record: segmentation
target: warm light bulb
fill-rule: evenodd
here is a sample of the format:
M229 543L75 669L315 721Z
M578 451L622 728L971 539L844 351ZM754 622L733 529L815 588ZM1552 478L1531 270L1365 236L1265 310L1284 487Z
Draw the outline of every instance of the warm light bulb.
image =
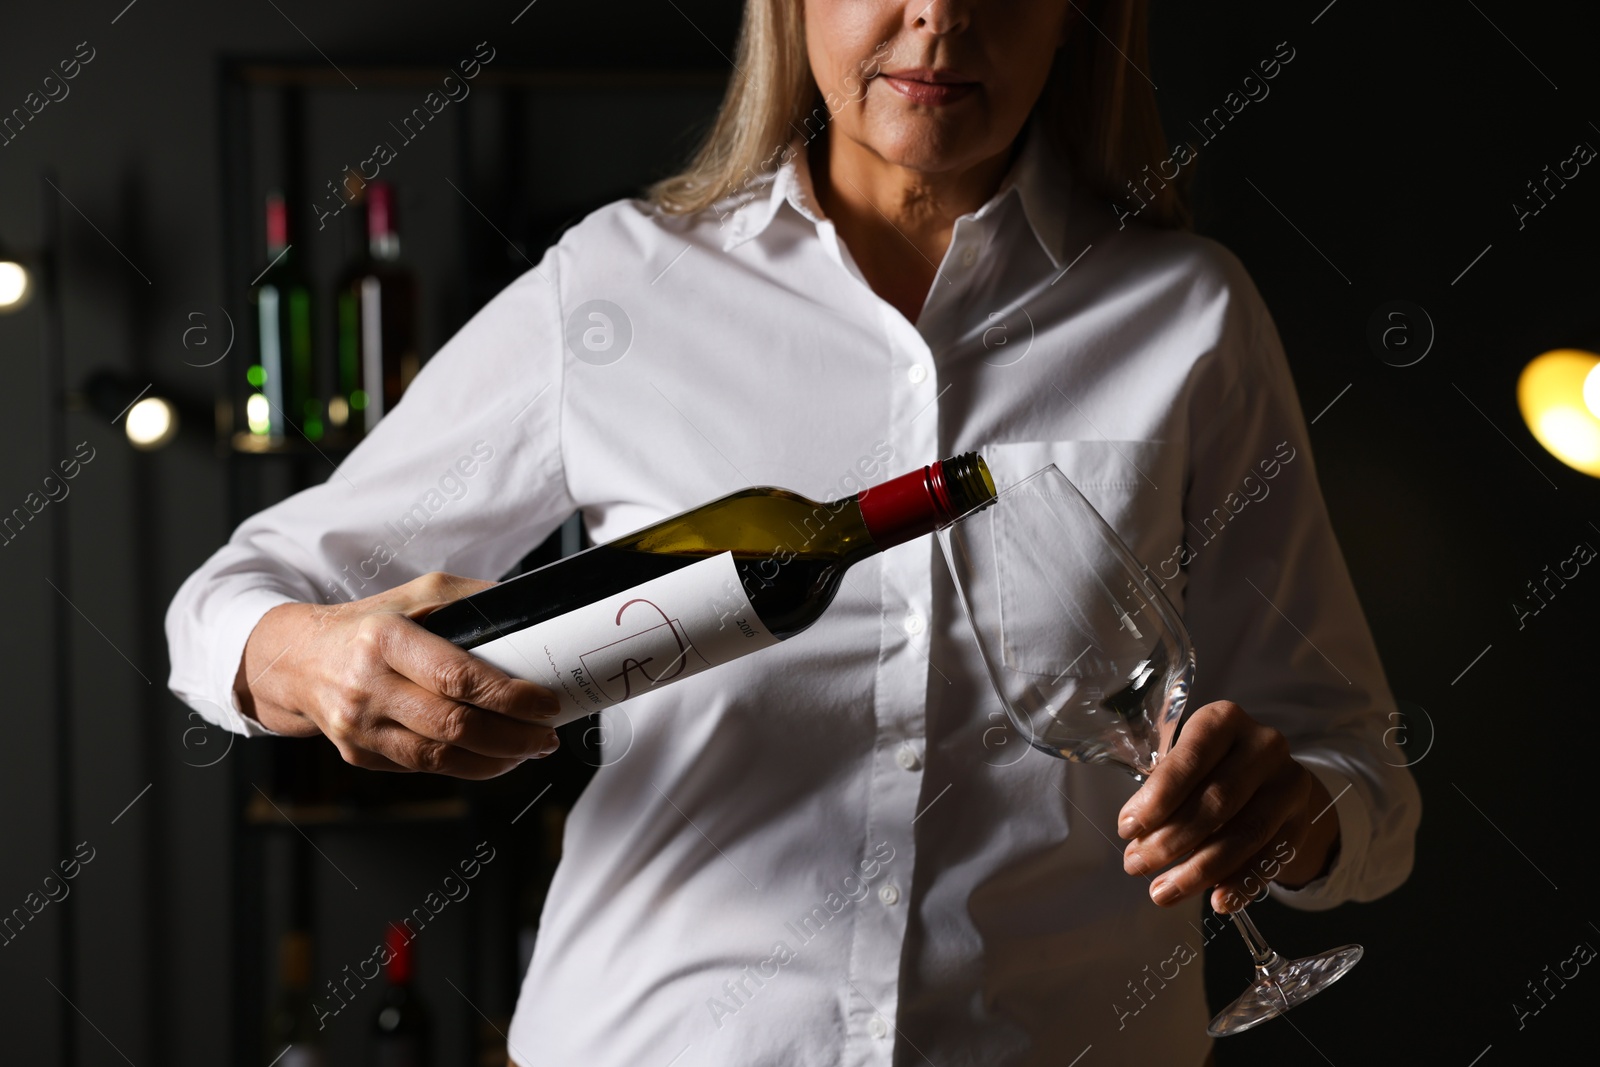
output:
M1552 452L1580 470L1600 462L1600 428L1590 424L1594 420L1586 420L1581 412L1572 407L1559 407L1544 412L1539 418L1538 437L1548 442Z
M1600 478L1600 392L1600 355L1584 351L1563 349L1545 353L1528 364L1518 381L1518 403L1525 421L1542 446L1568 466Z
M178 425L177 411L169 401L156 397L147 397L137 402L127 413L125 429L129 441L137 448L148 451L157 449L168 443L176 433Z
M11 261L0 261L0 314L20 309L27 301L31 293L31 278L28 272L21 264Z

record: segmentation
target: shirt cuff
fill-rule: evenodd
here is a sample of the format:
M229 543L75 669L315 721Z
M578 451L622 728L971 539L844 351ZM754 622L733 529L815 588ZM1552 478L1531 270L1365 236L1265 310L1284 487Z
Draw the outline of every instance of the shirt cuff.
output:
M206 718L231 731L249 737L280 735L243 712L234 689L245 646L256 625L271 608L295 601L294 597L271 587L257 587L238 594L228 608L225 618L218 625L210 647L209 694L180 694Z
M1325 874L1298 888L1291 889L1274 882L1269 883L1270 896L1291 907L1308 911L1328 910L1354 898L1354 889L1365 861L1372 835L1371 817L1364 797L1351 779L1332 769L1315 755L1295 756L1296 760L1317 776L1334 800L1318 818L1324 818L1336 813L1339 820L1338 854Z

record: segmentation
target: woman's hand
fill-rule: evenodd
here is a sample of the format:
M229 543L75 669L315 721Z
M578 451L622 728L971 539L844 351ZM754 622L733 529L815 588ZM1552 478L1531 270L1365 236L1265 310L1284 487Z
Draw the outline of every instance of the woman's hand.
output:
M243 711L271 730L291 736L327 735L347 763L368 769L429 772L484 780L510 770L526 759L546 756L557 748L557 734L544 722L560 708L555 696L543 687L511 677L412 621L447 603L496 583L432 573L372 597L338 605L284 604L267 611L248 639L234 687Z
M1236 704L1222 700L1199 708L1183 725L1178 741L1120 813L1118 835L1131 840L1123 863L1127 873L1145 875L1171 867L1150 886L1153 901L1169 907L1213 885L1212 906L1217 912L1231 912L1264 893L1270 880L1294 889L1322 875L1333 859L1339 838L1339 821L1327 790L1316 776L1289 756L1289 742L1281 732L1253 720Z

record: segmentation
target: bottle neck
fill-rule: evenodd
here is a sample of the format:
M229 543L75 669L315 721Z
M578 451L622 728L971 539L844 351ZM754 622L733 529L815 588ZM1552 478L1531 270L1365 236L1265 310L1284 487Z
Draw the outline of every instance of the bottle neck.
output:
M272 263L277 264L278 258L288 245L288 220L285 199L279 194L274 193L268 197L266 208L266 248L269 259Z
M372 235L369 239L369 251L372 259L379 261L393 261L398 259L400 254L400 244L398 235L392 232L386 232Z
M298 992L308 989L311 983L311 948L309 935L302 931L293 931L284 935L280 943L280 985L284 991Z
M367 216L370 254L373 259L381 261L392 261L399 256L399 237L394 222L393 188L385 182L375 182L367 190Z
M890 480L861 493L855 497L875 548L880 551L933 532L972 511L987 506L995 500L995 487L986 465L978 453L966 453L927 466Z
M413 971L413 959L409 940L402 928L392 924L386 930L386 946L389 956L385 969L387 979L391 986L407 986L411 982Z

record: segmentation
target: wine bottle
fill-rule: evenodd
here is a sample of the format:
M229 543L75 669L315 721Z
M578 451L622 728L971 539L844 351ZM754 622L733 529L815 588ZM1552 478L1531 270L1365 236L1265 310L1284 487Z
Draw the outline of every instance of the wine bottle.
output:
M270 1018L268 1058L280 1067L322 1067L324 1060L319 1042L311 992L311 947L309 934L299 929L283 934L280 943L280 968L278 996Z
M399 262L400 241L395 221L393 188L386 181L369 182L363 190L367 228L367 253L348 270L340 285L337 305L338 361L334 399L330 403L330 418L342 427L348 419L356 430L370 430L387 411L392 409L420 367L416 327L417 281L411 270Z
M266 201L266 253L269 265L250 290L256 360L247 366L245 415L250 435L279 441L298 431L314 441L324 436L322 407L314 379L312 344L312 314L310 290L291 249L287 208L282 193L272 192Z
M798 634L815 622L831 602L847 569L876 553L932 531L994 501L996 488L981 455L966 452L831 503L820 503L780 488L758 487L738 491L625 536L516 577L435 610L420 624L509 673L552 689L563 706L550 724L559 725Z
M430 1061L430 1025L428 1016L413 988L413 958L407 933L401 925L390 923L385 938L388 960L385 965L386 987L373 1020L372 1067L425 1067Z

